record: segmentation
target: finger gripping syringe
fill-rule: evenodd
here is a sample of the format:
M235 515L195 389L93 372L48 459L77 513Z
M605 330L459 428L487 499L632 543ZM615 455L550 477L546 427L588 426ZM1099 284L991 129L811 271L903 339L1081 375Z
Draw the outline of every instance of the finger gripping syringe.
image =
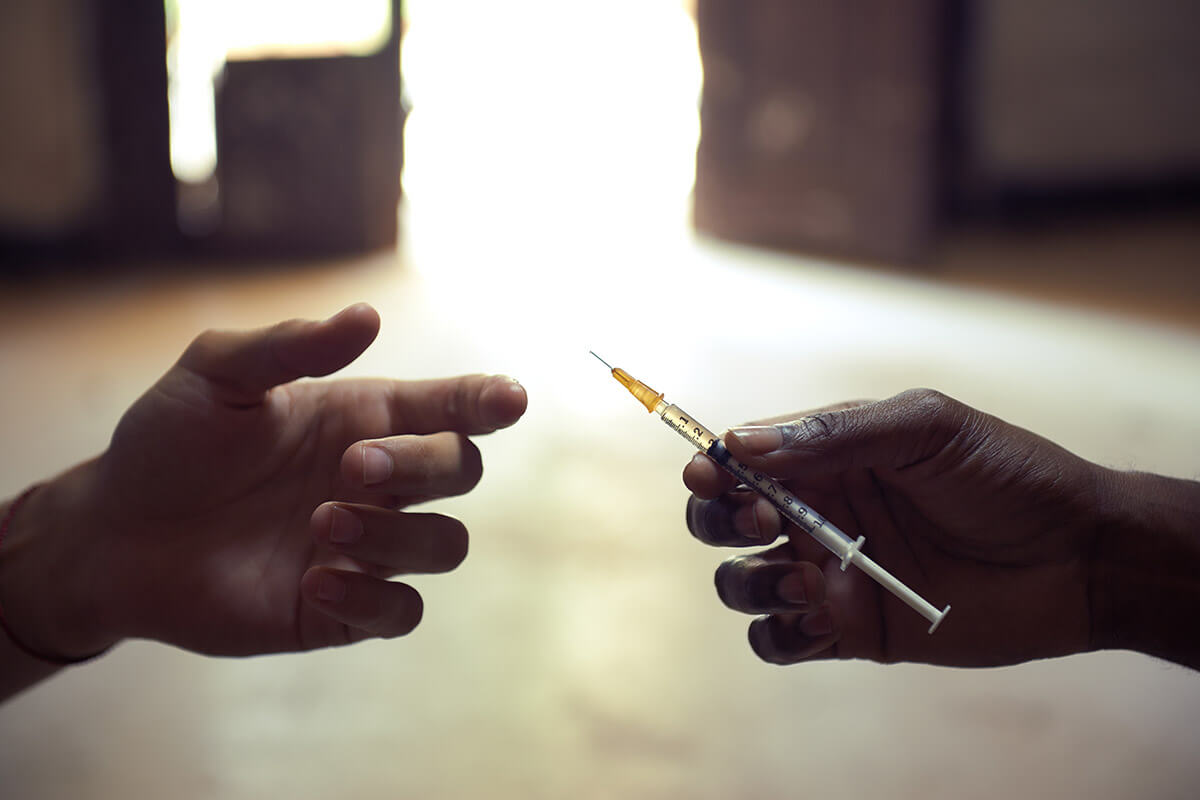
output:
M719 437L677 406L666 402L664 396L634 378L622 369L612 367L592 351L594 356L609 368L613 377L650 411L659 415L666 424L746 485L767 499L787 519L816 540L840 559L843 571L853 564L931 623L928 632L932 635L950 610L949 604L940 611L862 552L865 537L852 539L769 476L734 459Z

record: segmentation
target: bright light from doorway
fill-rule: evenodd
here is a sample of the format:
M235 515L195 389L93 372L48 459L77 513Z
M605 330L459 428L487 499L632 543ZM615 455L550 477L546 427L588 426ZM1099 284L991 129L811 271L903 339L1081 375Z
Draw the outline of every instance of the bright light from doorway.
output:
M402 50L404 82L413 107L407 126L404 187L421 236L438 240L437 253L497 237L502 241L518 236L524 247L548 248L569 240L577 251L580 237L629 237L646 228L680 228L694 176L701 72L694 23L681 0L612 0L602 4L548 0L522 0L500 3L483 0L408 0L407 33ZM464 227L474 232L469 243L460 235ZM443 272L441 263L426 265Z

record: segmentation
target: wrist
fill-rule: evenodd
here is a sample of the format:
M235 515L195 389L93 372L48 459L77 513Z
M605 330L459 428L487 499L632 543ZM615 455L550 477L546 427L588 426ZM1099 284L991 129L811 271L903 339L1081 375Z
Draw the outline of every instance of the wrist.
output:
M1200 614L1200 483L1145 473L1106 471L1103 509L1092 556L1090 595L1092 618L1092 645L1095 649L1114 648L1135 650L1200 669L1200 640L1195 633L1195 621Z
M8 529L0 548L0 607L3 611L7 631L14 644L28 654L56 663L71 663L97 654L114 644L118 637L110 634L101 597L97 590L101 566L96 557L95 514L90 509L92 471L90 462L70 470L27 495L19 508L10 517Z

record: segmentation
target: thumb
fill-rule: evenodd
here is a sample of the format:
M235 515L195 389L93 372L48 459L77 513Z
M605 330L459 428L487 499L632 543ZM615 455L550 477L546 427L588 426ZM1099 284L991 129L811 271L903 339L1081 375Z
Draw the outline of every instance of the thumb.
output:
M301 378L327 375L346 366L359 356L377 336L380 323L379 315L369 304L361 303L348 307L325 321L290 320L252 331L207 331L195 339L179 360L179 366L207 380L214 388L218 401L235 406L256 405L270 388Z
M796 420L772 425L735 428L725 434L725 444L734 457L746 464L780 478L820 483L852 469L900 470L934 457L959 437L971 430L980 413L969 407L938 392L927 389L914 389L885 400L853 406L820 411Z

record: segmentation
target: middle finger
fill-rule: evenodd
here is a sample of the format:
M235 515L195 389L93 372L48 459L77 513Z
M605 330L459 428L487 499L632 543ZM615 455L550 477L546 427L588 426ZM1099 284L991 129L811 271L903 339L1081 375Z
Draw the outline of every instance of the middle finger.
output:
M451 431L425 435L402 435L358 442L350 446L343 455L341 463L342 476L349 485L388 494L403 500L459 495L471 490L482 476L482 462L478 448L463 435Z
M781 518L774 507L764 498L749 490L736 490L711 500L703 500L693 495L688 498L686 510L688 530L699 540L709 545L728 547L746 547L766 545L776 541L782 530Z

